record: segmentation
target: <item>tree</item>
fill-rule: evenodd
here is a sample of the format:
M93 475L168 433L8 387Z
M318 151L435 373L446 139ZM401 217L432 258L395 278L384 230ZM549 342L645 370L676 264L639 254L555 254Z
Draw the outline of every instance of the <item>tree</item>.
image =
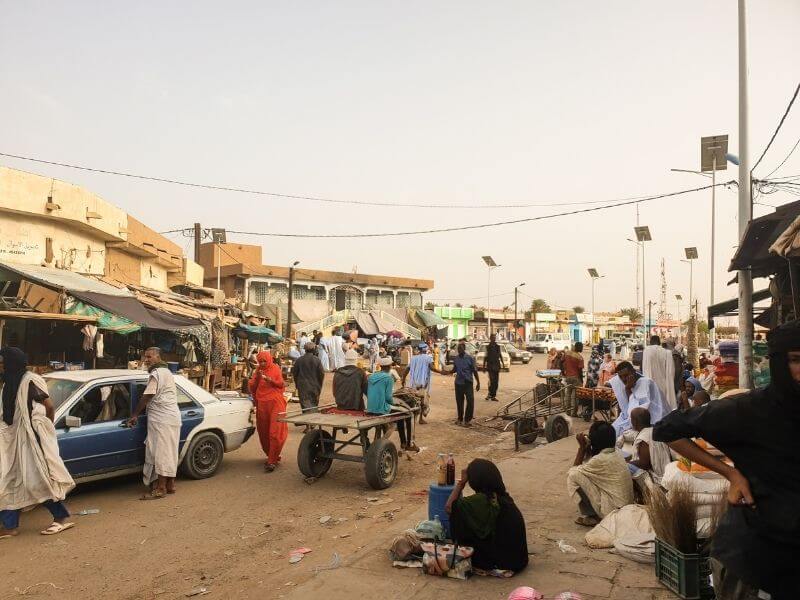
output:
M629 308L623 308L619 310L619 314L623 316L627 316L631 322L641 322L643 318L641 311L635 307L631 307Z
M573 307L573 310L576 314L581 313L585 313L586 311L584 307L580 305L577 305Z
M455 307L461 308L463 305L460 303L455 303Z
M537 313L548 313L552 312L550 306L545 300L540 298L537 298L532 301L530 310L533 316L534 324L534 333L537 333L538 331Z
M433 310L434 308L434 303L430 302L427 302L425 305L425 310Z

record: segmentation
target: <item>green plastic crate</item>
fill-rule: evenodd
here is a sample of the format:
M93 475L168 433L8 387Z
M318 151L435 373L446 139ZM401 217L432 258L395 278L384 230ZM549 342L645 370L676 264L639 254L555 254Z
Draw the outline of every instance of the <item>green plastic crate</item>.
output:
M710 582L710 570L709 557L705 540L698 544L698 553L685 554L660 539L656 539L655 550L655 570L658 581L684 600L712 600L716 597Z

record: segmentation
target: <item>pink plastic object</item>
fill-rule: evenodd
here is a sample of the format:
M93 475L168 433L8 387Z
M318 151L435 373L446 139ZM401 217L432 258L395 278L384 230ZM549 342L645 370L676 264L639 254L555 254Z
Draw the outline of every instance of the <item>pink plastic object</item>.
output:
M517 588L510 593L507 600L543 600L544 596L539 592L533 588L525 586Z

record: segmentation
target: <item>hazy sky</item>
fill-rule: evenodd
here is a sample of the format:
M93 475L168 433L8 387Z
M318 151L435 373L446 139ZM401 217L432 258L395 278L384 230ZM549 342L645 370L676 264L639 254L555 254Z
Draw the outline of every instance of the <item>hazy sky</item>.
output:
M336 199L398 203L475 204L570 203L641 196L706 185L706 178L669 172L670 168L699 169L699 137L730 133L732 153L738 153L736 0L448 2L37 2L0 0L0 151L190 181ZM501 294L526 281L523 291L559 306L591 305L591 285L585 268L594 266L605 276L595 287L598 311L634 305L634 246L624 239L633 235L635 209L627 206L580 216L473 231L386 239L302 240L230 236L233 241L263 244L265 263L283 264L300 259L302 266L434 278L437 286L428 298L484 304L488 279L480 255L491 254L503 266L492 275L492 293ZM188 189L0 158L0 163L84 185L159 231L202 224L251 231L354 233L400 231L482 223L548 214L587 206L479 210L361 207ZM750 0L749 5L751 156L761 154L800 78L800 3L795 0ZM640 223L650 225L654 240L647 248L647 299L658 300L659 260L665 257L671 311L676 313L675 292L688 296L689 268L681 261L684 246L698 246L694 288L702 306L709 298L710 191L640 205ZM718 192L717 301L735 296L727 268L736 240L736 193L722 189ZM783 159L800 135L800 109L797 105L757 174L764 176ZM799 150L777 175L800 174ZM778 205L797 198L777 193L764 200ZM497 308L512 303L512 293L492 298ZM190 239L172 236L190 252ZM737 178L737 170L727 170L720 179ZM756 216L770 210L756 205Z

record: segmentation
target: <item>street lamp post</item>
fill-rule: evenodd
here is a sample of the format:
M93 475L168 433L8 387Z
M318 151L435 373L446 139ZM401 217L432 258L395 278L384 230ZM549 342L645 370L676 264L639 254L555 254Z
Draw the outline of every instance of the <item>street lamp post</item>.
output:
M646 299L646 273L645 250L645 242L652 241L651 233L648 226L637 226L634 228L636 240L641 243L642 253L642 299L643 303L642 310L642 314L646 315L645 297ZM648 323L645 329L648 333L649 331L650 319L648 317Z
M293 289L295 268L300 262L295 260L289 268L289 277L287 315L287 321L285 327L285 338L291 338L291 337L293 302Z
M488 270L487 283L487 305L486 309L487 321L487 339L491 334L491 311L490 307L491 289L491 275L492 269L499 267L499 266L491 256L486 255L481 257L487 266Z
M683 342L683 329L681 313L681 308L682 294L676 294L675 297L678 307L678 312L677 310L679 325L679 338L682 344Z
M592 288L591 298L592 316L591 345L595 343L595 331L596 327L595 320L595 284L597 279L601 278L596 268L587 269L591 280Z
M514 287L514 324L515 342L518 342L517 335L518 325L517 321L518 317L518 288L526 285L524 282Z
M685 252L686 260L682 259L682 262L688 262L690 266L690 279L689 302L689 311L690 317L692 313L693 293L693 261L699 257L698 252L696 247L689 247L685 248Z

